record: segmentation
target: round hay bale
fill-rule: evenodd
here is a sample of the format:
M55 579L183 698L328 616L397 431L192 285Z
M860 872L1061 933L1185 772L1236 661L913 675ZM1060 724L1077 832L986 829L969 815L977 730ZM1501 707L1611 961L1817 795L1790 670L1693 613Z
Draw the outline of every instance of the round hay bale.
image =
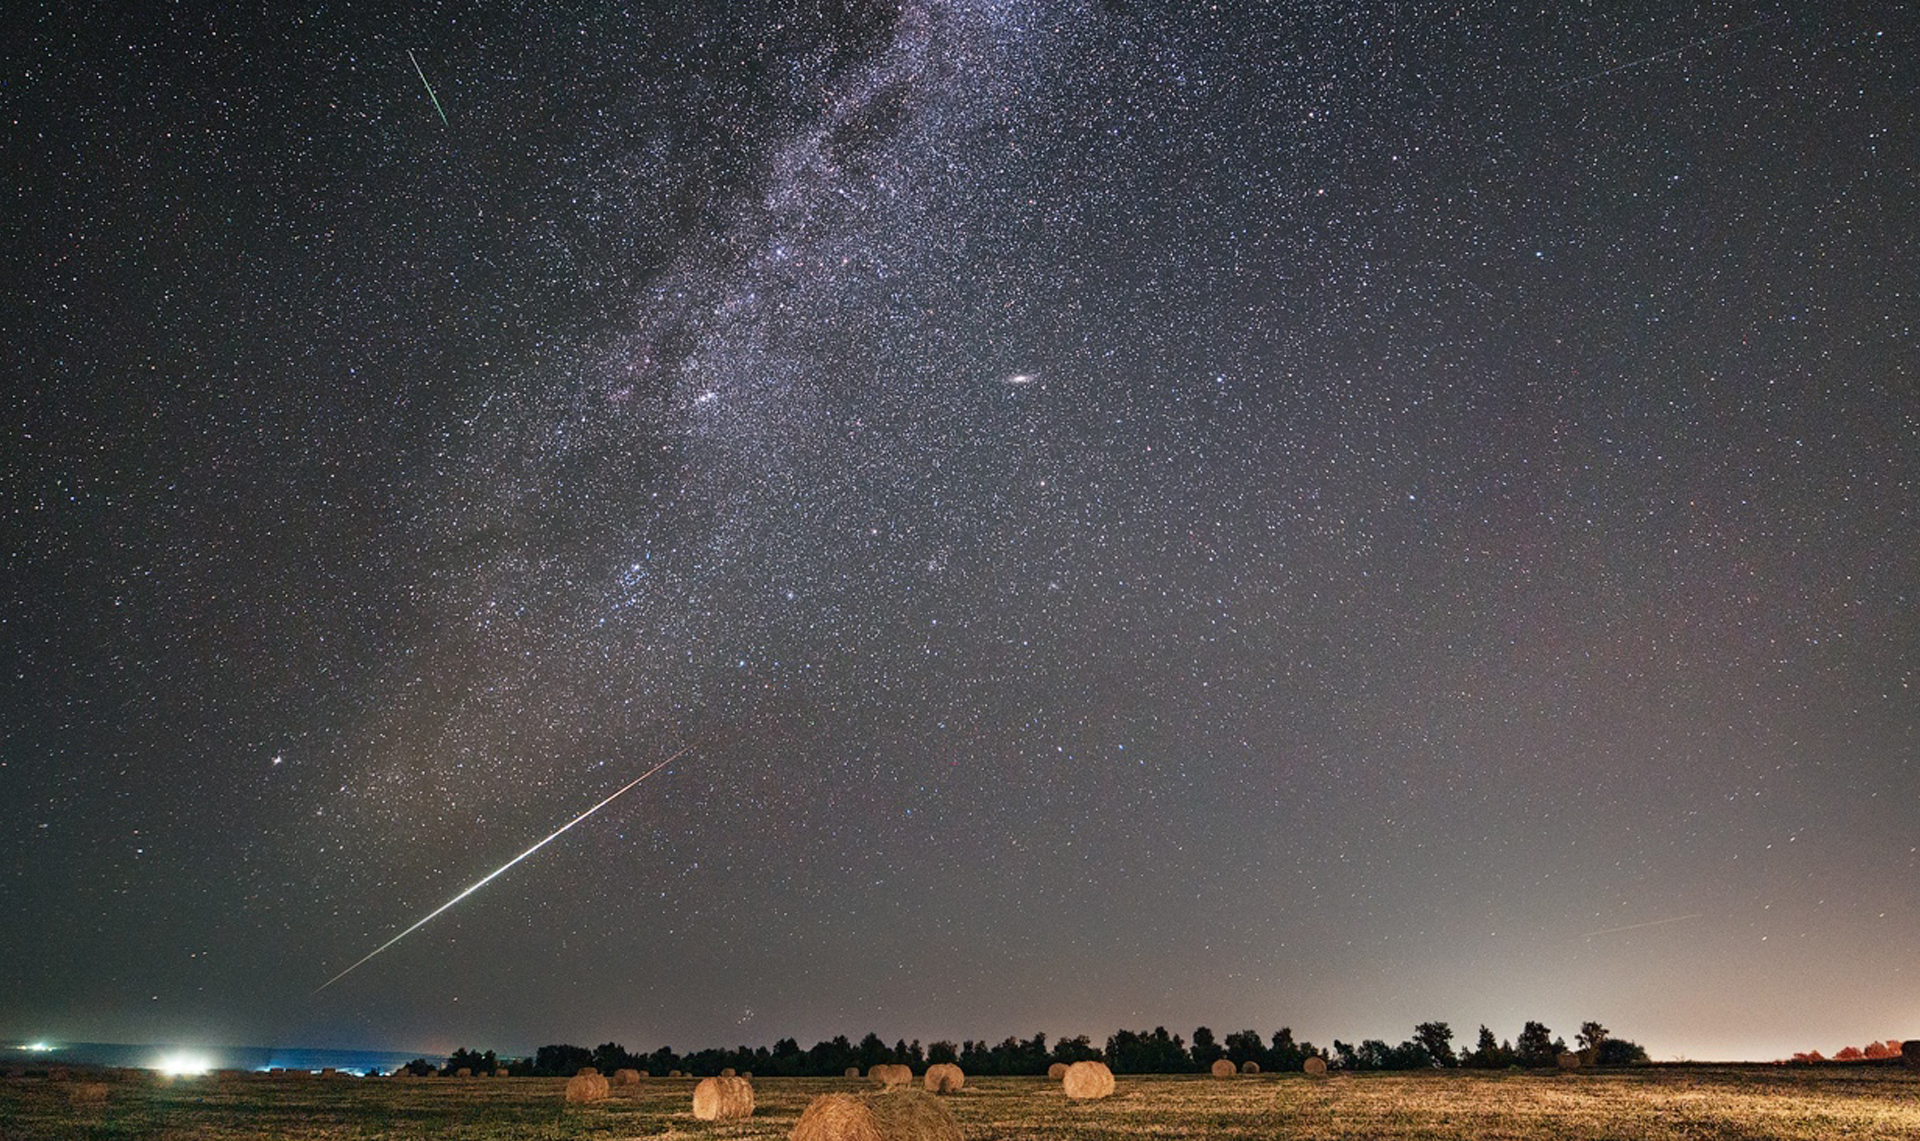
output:
M888 1088L910 1086L913 1080L913 1075L909 1066L902 1064L894 1064L880 1063L870 1068L868 1077L878 1081Z
M1047 1075L1050 1080L1059 1080L1063 1078L1068 1069L1067 1064L1060 1062L1055 1062L1048 1067Z
M675 1069L671 1069L668 1073L668 1078L680 1078L684 1076L681 1070Z
M509 1070L504 1067L494 1069L492 1076L496 1078L505 1078L510 1076Z
M936 1094L955 1093L965 1085L965 1074L957 1064L940 1063L929 1067L925 1073L923 1081L926 1091Z
M737 1076L734 1068L730 1067L724 1067L719 1072L719 1077L733 1077Z
M637 1086L640 1081L640 1074L638 1070L630 1068L620 1068L615 1071L611 1084L616 1087Z
M1234 1076L1238 1071L1232 1062L1225 1058L1215 1059L1210 1068L1210 1074L1215 1077L1227 1077Z
M860 1077L860 1072L858 1067L848 1067L843 1074L847 1078L852 1078L856 1079Z
M1069 1065L1063 1077L1063 1089L1068 1098L1078 1100L1100 1099L1112 1095L1115 1087L1113 1074L1105 1064L1097 1061L1080 1061Z
M1326 1075L1328 1067L1324 1058L1317 1056L1309 1056L1304 1061L1302 1067L1303 1072L1311 1076L1322 1077Z
M738 1076L744 1079L750 1080L753 1076L752 1071L741 1071Z
M905 1089L863 1095L827 1094L814 1098L790 1132L791 1141L961 1141L961 1132L953 1117L937 1098L920 1091Z
M608 1096L609 1084L606 1078L602 1076L592 1067L587 1067L568 1080L563 1099L568 1103L588 1104L604 1100Z
M752 1117L756 1105L751 1082L736 1076L729 1075L703 1079L696 1087L692 1101L693 1114L696 1119L710 1121Z
M576 1070L576 1076L589 1075L598 1075L599 1072L595 1066L586 1066Z
M1569 1071L1577 1069L1581 1066L1581 1058L1577 1053L1563 1052L1557 1055L1556 1061L1560 1069Z
M1248 1060L1241 1065L1241 1073L1246 1074L1259 1074L1261 1069L1258 1063L1252 1060Z
M467 1079L473 1076L471 1068L467 1067L456 1068L453 1077L461 1079ZM322 1070L322 1076L331 1076L331 1071Z

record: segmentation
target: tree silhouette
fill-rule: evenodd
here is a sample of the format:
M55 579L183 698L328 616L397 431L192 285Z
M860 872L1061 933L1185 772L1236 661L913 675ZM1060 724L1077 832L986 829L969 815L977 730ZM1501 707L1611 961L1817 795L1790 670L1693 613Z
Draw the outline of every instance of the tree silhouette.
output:
M1217 1060L1222 1057L1224 1052L1216 1040L1213 1032L1209 1027L1201 1026L1194 1030L1190 1052L1193 1070L1205 1072Z
M1463 1064L1477 1069L1502 1069L1513 1063L1513 1052L1510 1047L1498 1041L1491 1030L1483 1024L1479 1028L1475 1047L1463 1060Z
M1452 1047L1453 1032L1447 1022L1425 1022L1416 1026L1412 1041L1424 1050L1435 1066L1452 1067L1459 1064Z
M453 1076L461 1069L467 1069L471 1074L490 1075L500 1066L495 1051L490 1050L480 1053L461 1047L454 1051L440 1072L445 1076Z
M1295 1043L1290 1027L1284 1027L1272 1034L1270 1047L1268 1068L1276 1072L1287 1072L1299 1070L1306 1058L1317 1052L1310 1042Z
M891 1052L882 1039L875 1033L869 1032L861 1040L856 1050L857 1064L863 1073L867 1072L872 1066L892 1062Z
M1543 1067L1555 1064L1557 1053L1555 1049L1551 1031L1542 1023L1528 1020L1515 1043L1514 1050L1521 1065L1531 1067Z
M1609 1036L1603 1040L1595 1052L1595 1063L1604 1066L1613 1066L1645 1064L1650 1060L1646 1050L1636 1043L1623 1039Z
M593 1052L586 1048L567 1044L539 1046L534 1059L533 1073L542 1076L573 1076L580 1069L593 1063Z
M1051 1060L1068 1064L1079 1061L1103 1060L1101 1051L1092 1045L1088 1036L1083 1034L1070 1038L1064 1038L1056 1043L1050 1055Z
M1271 1072L1296 1072L1309 1056L1326 1057L1330 1064L1353 1070L1409 1070L1461 1065L1492 1070L1512 1065L1551 1066L1565 1047L1543 1023L1527 1022L1514 1048L1481 1024L1473 1050L1455 1054L1451 1025L1438 1021L1417 1024L1410 1039L1396 1046L1379 1039L1364 1040L1357 1046L1335 1039L1330 1053L1295 1038L1284 1026L1264 1045L1256 1030L1237 1030L1219 1042L1210 1027L1196 1027L1191 1045L1161 1025L1150 1031L1116 1030L1100 1048L1084 1034L1051 1042L1043 1032L1024 1040L1012 1035L998 1042L940 1040L923 1049L920 1042L901 1040L890 1046L875 1033L867 1033L856 1046L844 1034L802 1050L795 1039L783 1038L768 1047L709 1048L681 1056L665 1045L640 1056L611 1041L591 1050L571 1044L541 1045L532 1057L506 1061L510 1074L569 1077L588 1064L608 1074L626 1067L662 1074L678 1070L705 1076L727 1067L770 1076L840 1076L846 1069L896 1061L922 1070L928 1063L957 1061L970 1075L1039 1074L1052 1062L1105 1061L1117 1074L1188 1073L1225 1057L1241 1068L1250 1061ZM1598 1066L1646 1063L1646 1050L1591 1021L1582 1023L1578 1038ZM447 1060L446 1073L465 1068L481 1074L501 1067L496 1054L460 1048ZM1894 1052L1892 1043L1877 1043L1865 1051L1849 1051L1845 1057L1875 1057ZM407 1068L429 1074L440 1068L419 1059Z
M1238 1067L1243 1068L1247 1062L1253 1062L1264 1070L1276 1068L1257 1030L1246 1029L1228 1034L1224 1040L1225 1056Z

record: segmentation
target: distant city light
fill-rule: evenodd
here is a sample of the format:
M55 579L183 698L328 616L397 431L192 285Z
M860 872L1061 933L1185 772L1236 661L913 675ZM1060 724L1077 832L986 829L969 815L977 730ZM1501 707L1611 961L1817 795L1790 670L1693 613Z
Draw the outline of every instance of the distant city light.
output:
M22 1049L32 1052L52 1052L56 1047L44 1041L37 1041L32 1043L24 1045Z
M204 1055L187 1052L177 1052L160 1058L153 1068L167 1076L195 1076L205 1074L213 1068L212 1062Z

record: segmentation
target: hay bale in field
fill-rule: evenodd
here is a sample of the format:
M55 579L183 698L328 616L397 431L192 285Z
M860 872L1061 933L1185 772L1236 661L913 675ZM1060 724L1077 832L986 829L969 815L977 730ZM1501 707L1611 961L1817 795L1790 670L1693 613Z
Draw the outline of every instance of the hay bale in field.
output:
M815 1098L805 1110L789 1135L792 1141L961 1141L961 1133L951 1114L938 1099L923 1092L903 1089L865 1095L827 1094Z
M847 1078L860 1078L860 1073L858 1067L848 1067L843 1074Z
M461 1079L467 1079L473 1076L471 1068L467 1067L456 1068L453 1077ZM322 1070L323 1076L329 1075L332 1071Z
M737 1076L734 1068L730 1067L724 1067L719 1072L719 1076L724 1077L733 1077Z
M1327 1074L1327 1065L1324 1058L1317 1056L1309 1056L1304 1061L1302 1067L1303 1072L1311 1076L1322 1077Z
M705 1078L696 1086L692 1101L693 1114L696 1119L710 1121L752 1117L755 1105L753 1089L750 1082L735 1075Z
M910 1086L913 1080L913 1075L909 1066L902 1064L893 1064L881 1063L869 1068L868 1078L882 1082L887 1088Z
M1069 1065L1063 1077L1063 1089L1068 1098L1078 1100L1100 1099L1112 1095L1115 1087L1113 1074L1105 1064L1097 1061L1080 1061Z
M492 1076L496 1078L505 1078L511 1076L507 1068L502 1067L496 1069L492 1072Z
M1581 1066L1581 1058L1577 1053L1569 1052L1563 1052L1557 1055L1556 1062L1560 1069L1569 1071L1577 1069Z
M954 1093L960 1090L965 1085L965 1075L960 1067L951 1063L939 1063L928 1067L923 1079L925 1091L936 1094Z
M1059 1080L1063 1078L1068 1068L1067 1064L1060 1062L1055 1062L1050 1065L1047 1071L1047 1077L1051 1080Z
M742 1071L738 1076L744 1079L750 1080L753 1076L752 1071Z
M1215 1077L1229 1077L1235 1075L1238 1071L1232 1062L1225 1058L1215 1059L1210 1068L1210 1074Z
M640 1074L638 1070L630 1068L620 1068L615 1071L611 1085L618 1087L634 1086L640 1083Z
M600 1075L594 1067L584 1067L566 1083L564 1098L567 1103L577 1103L586 1104L601 1101L608 1097L609 1084L606 1078Z
M1241 1073L1246 1074L1259 1074L1261 1069L1258 1063L1252 1060L1248 1060L1241 1065Z
M679 1069L671 1069L668 1074L668 1078L681 1078L685 1075Z

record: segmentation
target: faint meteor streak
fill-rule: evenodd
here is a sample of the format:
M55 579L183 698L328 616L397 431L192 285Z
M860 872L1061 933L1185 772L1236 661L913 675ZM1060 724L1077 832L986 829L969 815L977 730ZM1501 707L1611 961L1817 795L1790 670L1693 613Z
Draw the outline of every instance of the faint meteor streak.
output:
M1623 932L1681 922L1704 917L1704 913L1694 914L1639 923L1635 924L1587 932L1581 938L1587 938L1602 935Z
M1635 58L1610 67L1577 77L1550 89L1554 93L1567 90L1575 86L1678 55L1692 49L1737 35L1754 28L1786 19L1786 13L1781 12L1716 34L1698 38L1667 50Z
M408 49L407 54L424 86L436 111L442 119L444 125L450 125L444 112L433 90L416 58L412 49Z
M381 953L473 893L660 770L693 747L690 742L633 780L461 892L318 987L312 993L317 994Z

